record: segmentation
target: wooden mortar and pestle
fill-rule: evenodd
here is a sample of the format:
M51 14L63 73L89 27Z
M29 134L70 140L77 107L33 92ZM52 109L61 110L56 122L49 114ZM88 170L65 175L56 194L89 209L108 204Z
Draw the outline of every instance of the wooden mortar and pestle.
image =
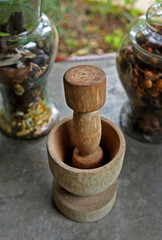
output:
M48 137L47 146L49 163L51 171L54 177L53 184L53 195L54 201L58 209L67 217L73 220L81 222L91 222L99 219L103 217L110 211L114 204L116 196L117 186L117 179L122 167L125 151L125 140L123 135L119 128L112 122L104 118L100 118L99 109L104 105L106 97L106 76L103 70L97 67L89 65L82 65L69 69L64 76L64 86L67 105L74 110L73 119L70 117L59 122L50 132Z

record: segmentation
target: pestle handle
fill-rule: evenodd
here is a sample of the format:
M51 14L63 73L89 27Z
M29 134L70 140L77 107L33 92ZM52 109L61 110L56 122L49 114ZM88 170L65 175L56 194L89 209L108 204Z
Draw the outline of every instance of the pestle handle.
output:
M75 144L79 151L80 155L85 156L92 154L96 150L100 143L101 137L101 123L100 114L98 110L93 112L87 113L79 113L75 111L74 110L73 117L73 127L75 142Z

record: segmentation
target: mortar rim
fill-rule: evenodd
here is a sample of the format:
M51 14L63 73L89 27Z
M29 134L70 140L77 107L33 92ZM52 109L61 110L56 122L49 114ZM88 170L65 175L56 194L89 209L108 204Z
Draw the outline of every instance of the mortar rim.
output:
M100 167L91 169L80 169L70 166L67 164L59 160L58 159L53 150L53 145L49 143L52 142L52 139L55 131L62 125L66 122L71 120L74 118L71 116L63 119L52 128L48 136L47 141L47 150L53 161L55 161L58 165L66 170L74 173L83 174L90 174L101 173L106 170L104 169L110 169L115 163L116 158L118 160L124 153L126 148L126 144L124 136L122 132L118 126L107 118L101 117L101 121L108 123L115 131L117 134L119 138L119 149L116 155L111 160L111 161L104 165Z

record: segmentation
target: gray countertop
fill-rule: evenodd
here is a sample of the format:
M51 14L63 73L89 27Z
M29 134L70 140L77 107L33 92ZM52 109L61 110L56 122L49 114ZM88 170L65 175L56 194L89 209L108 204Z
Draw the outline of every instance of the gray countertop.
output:
M0 240L107 240L162 240L162 145L156 145L144 144L126 136L127 147L124 164L123 168L118 180L118 191L116 203L112 210L107 216L100 220L93 223L77 223L70 220L63 216L56 208L52 200L52 176L48 164L46 148L46 142L47 136L34 140L23 141L9 138L0 133ZM65 117L70 116L72 112L65 103L63 89L62 76L67 69L75 65L86 64L92 64L103 68L107 75L107 97L105 105L101 109L101 115L113 121L119 126L119 116L121 107L127 98L118 78L115 65L115 57L100 60L83 62L70 62L56 63L50 75L48 85L50 95L57 105L60 111L61 119Z

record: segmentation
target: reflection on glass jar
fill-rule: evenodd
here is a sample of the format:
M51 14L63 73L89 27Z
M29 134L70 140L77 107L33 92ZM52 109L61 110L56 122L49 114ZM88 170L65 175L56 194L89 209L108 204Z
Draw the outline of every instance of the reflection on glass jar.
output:
M56 55L58 43L58 35L54 24L50 22L48 18L45 14L41 14L41 0L7 0L0 0L0 87L3 103L3 108L0 114L0 126L3 132L10 136L24 138L33 138L38 137L48 132L51 127L58 119L58 111L55 106L50 100L46 90L47 78L52 67Z
M148 10L146 16L143 16L134 21L130 27L129 33L125 37L117 55L117 65L118 73L129 99L123 106L121 111L120 120L122 128L131 136L136 139L145 142L154 143L158 143L162 142L162 2L153 4Z

